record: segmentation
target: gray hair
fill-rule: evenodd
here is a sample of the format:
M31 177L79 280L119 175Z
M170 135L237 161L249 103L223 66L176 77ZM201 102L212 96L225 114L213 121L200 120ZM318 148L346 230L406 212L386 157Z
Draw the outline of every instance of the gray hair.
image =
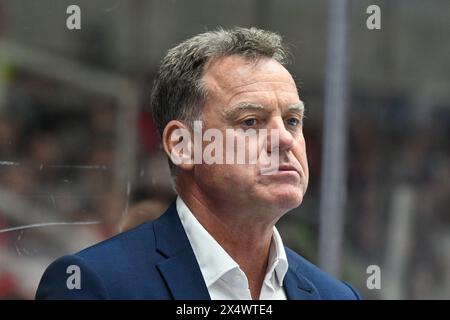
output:
M261 58L273 58L284 66L287 62L288 53L282 42L281 36L275 33L255 28L243 28L238 27L228 30L220 29L199 34L186 40L169 50L162 60L153 85L151 106L153 118L161 136L167 123L175 119L183 122L192 130L194 121L201 118L202 110L208 94L207 90L201 81L205 65L218 58L231 55L238 55L256 61Z

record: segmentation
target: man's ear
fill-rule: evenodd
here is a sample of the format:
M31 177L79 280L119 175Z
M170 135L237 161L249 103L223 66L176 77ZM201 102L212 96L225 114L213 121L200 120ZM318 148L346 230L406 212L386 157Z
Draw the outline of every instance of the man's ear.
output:
M194 163L194 157L193 142L191 132L183 123L177 120L172 120L165 126L162 137L162 143L165 151L168 156L171 160L173 164L182 170L189 170L193 169Z

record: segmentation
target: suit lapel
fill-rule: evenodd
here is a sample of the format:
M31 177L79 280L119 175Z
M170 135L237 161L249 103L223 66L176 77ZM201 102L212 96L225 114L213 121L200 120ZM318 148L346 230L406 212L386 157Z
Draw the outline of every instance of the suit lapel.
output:
M283 286L285 290L288 300L317 300L321 299L320 295L316 287L305 277L300 273L301 268L296 262L289 251L286 251L289 267L284 278L283 282Z
M157 266L163 277L172 295L173 299L178 300L210 300L209 294L200 270L195 259L188 250L185 250L176 255L161 262Z
M165 281L171 293L173 299L200 300L209 300L210 298L208 291L193 251L178 215L174 201L167 211L153 224L156 241L156 248L166 259L158 263L157 267Z

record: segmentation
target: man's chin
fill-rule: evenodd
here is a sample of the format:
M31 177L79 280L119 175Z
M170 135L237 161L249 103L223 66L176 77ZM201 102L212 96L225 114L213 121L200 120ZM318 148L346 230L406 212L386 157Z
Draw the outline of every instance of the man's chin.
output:
M284 212L297 208L301 204L303 200L303 194L297 190L298 191L292 191L288 190L284 191L278 190L271 193L270 196L263 202L266 202L268 207L271 207L277 210Z

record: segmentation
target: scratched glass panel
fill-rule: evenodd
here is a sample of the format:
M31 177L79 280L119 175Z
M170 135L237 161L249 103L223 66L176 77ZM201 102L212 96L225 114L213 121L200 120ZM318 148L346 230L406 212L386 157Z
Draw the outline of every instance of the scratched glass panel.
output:
M10 2L0 4L0 11L8 29L5 37L0 37L1 100L0 115L0 298L32 299L38 282L46 266L57 257L80 250L159 215L173 198L166 158L162 156L157 135L140 86L150 87L152 74L146 71L139 75L143 80L123 75L112 66L108 45L107 21L88 27L85 33L69 34L65 21L67 4L44 1L38 6L30 2ZM115 14L120 2L102 1L91 7L85 2L86 13ZM70 47L68 37L76 42L76 47ZM54 38L46 36L52 27Z
M134 150L122 146L128 142L118 139L123 126L119 116L126 117L116 101L118 97L101 95L66 84L63 79L54 79L45 74L34 72L16 63L11 68L7 94L0 118L1 145L0 178L1 200L0 231L2 254L2 278L13 293L9 297L30 298L36 281L46 264L57 257L70 252L75 252L144 221L150 213L160 213L171 196L165 161L158 154L159 148L148 113L138 110L128 127L138 127L136 138L139 143ZM135 200L139 202L139 209L134 209ZM162 193L154 193L161 187ZM127 170L128 165L133 171Z

